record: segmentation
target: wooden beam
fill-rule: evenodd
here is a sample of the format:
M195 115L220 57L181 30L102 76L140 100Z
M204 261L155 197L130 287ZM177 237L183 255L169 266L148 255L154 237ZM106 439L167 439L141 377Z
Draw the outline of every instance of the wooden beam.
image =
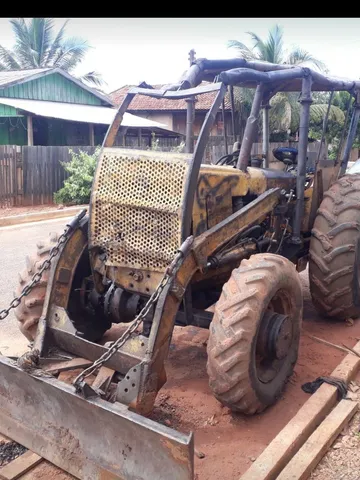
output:
M0 435L0 444L6 444L11 442L12 440L9 438L1 434Z
M291 459L332 409L337 402L337 396L338 392L336 387L332 385L324 383L320 387L304 404L297 413L279 433L265 449L257 459L250 467L240 478L240 480L275 480L280 473ZM330 375L342 379L348 384L360 369L360 358L349 352ZM355 345L354 350L360 353L360 341Z
M23 454L15 459L5 466L0 469L0 480L15 480L19 478L42 461L43 458L29 450Z
M27 142L28 146L32 146L34 145L33 128L33 118L31 115L27 115Z
M99 371L92 385L93 388L98 388L106 393L109 387L113 377L115 373L115 370L109 368L104 366L102 366L99 370Z
M353 416L358 409L358 403L354 401L343 399L332 411L315 431L287 465L277 478L277 480L304 480L308 479L311 473L320 461L336 438L344 427Z
M90 360L82 358L77 358L67 361L62 361L54 363L45 367L44 370L49 373L53 373L57 372L57 373L76 369L89 367L93 362Z
M94 124L90 123L89 124L89 144L90 146L94 146L95 145L94 132Z

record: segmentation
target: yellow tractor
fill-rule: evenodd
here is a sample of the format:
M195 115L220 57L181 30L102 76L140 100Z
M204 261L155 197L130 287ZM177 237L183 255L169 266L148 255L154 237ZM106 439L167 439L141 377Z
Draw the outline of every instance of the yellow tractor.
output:
M302 289L298 273L309 264L310 286L314 303L322 315L344 319L360 313L359 282L360 175L344 175L355 135L360 112L359 95L360 82L327 77L307 68L234 59L230 60L201 60L196 60L179 82L159 90L136 87L127 92L107 133L97 164L88 213L84 210L67 225L64 233L38 245L37 253L28 260L26 270L21 274L17 296L12 303L22 331L31 342L31 350L17 360L0 356L0 423L2 432L80 479L192 479L194 475L193 456L193 434L186 435L148 419L158 393L166 381L165 363L175 325L209 328L207 369L210 387L218 401L239 413L258 414L280 397L297 361L303 308ZM176 100L191 98L209 92L217 92L205 119L193 153L170 153L113 147L125 112L136 94ZM343 158L333 161L318 156L312 165L307 154L311 91L338 91L349 91L355 100ZM255 89L255 95L241 144L214 165L202 164L212 125L228 90L232 96L234 85ZM278 92L300 92L301 112L298 149L284 148L273 152L282 162L283 170L271 169L269 146L269 100ZM69 385L48 373L44 367L56 351L93 362ZM250 158L261 108L263 112L263 154L261 159ZM115 324L127 324L115 341L105 343L101 337ZM87 380L94 374L103 379L93 384ZM5 317L10 309L0 311L0 319Z

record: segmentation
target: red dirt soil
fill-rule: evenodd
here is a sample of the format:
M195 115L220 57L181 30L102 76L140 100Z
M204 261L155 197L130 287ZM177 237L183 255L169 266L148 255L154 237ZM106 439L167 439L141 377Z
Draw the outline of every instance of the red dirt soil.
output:
M274 437L296 413L309 396L301 390L301 385L323 375L329 375L346 354L309 338L307 333L340 345L353 346L360 335L360 319L355 321L353 325L342 322L330 322L318 316L313 308L309 294L307 272L302 272L301 277L304 288L304 316L299 359L282 398L273 406L267 409L261 414L249 417L239 414L233 414L213 397L208 385L206 370L206 340L209 332L193 327L175 328L167 365L168 381L159 394L151 418L170 427L186 433L194 432L196 450L206 455L201 460L195 455L195 480L238 480ZM27 480L44 479L59 480L72 478L44 461L22 479Z

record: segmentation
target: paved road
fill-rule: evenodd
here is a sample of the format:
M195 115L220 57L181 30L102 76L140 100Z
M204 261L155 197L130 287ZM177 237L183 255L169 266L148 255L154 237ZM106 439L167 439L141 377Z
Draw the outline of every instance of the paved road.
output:
M18 277L18 273L24 269L26 255L32 254L36 248L36 243L40 240L46 239L51 232L58 231L62 231L68 219L62 218L54 220L0 228L0 250L1 254L0 271L0 310L8 306L13 297L13 293L17 287ZM19 333L16 318L12 312L0 325L0 352L6 355L18 355L24 352L27 348L28 340Z

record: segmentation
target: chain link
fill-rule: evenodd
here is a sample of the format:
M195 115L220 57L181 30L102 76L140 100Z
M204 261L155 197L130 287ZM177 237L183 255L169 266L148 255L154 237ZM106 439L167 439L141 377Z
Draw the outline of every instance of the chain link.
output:
M9 314L11 310L16 308L20 305L22 298L30 294L32 290L41 280L44 272L50 268L53 258L57 256L60 250L60 248L67 240L68 236L70 232L81 219L85 215L86 209L77 215L70 224L66 227L64 231L60 236L56 244L50 251L49 257L41 265L39 271L34 274L31 280L23 289L20 295L12 300L8 308L0 310L0 321L5 319Z
M78 394L82 389L82 383L86 377L90 376L93 373L113 356L131 337L131 336L141 324L149 312L152 307L158 300L162 292L168 283L173 277L180 262L184 255L183 251L179 251L171 262L158 286L149 299L143 308L135 318L119 339L114 342L104 354L100 357L89 367L76 377L73 383Z

